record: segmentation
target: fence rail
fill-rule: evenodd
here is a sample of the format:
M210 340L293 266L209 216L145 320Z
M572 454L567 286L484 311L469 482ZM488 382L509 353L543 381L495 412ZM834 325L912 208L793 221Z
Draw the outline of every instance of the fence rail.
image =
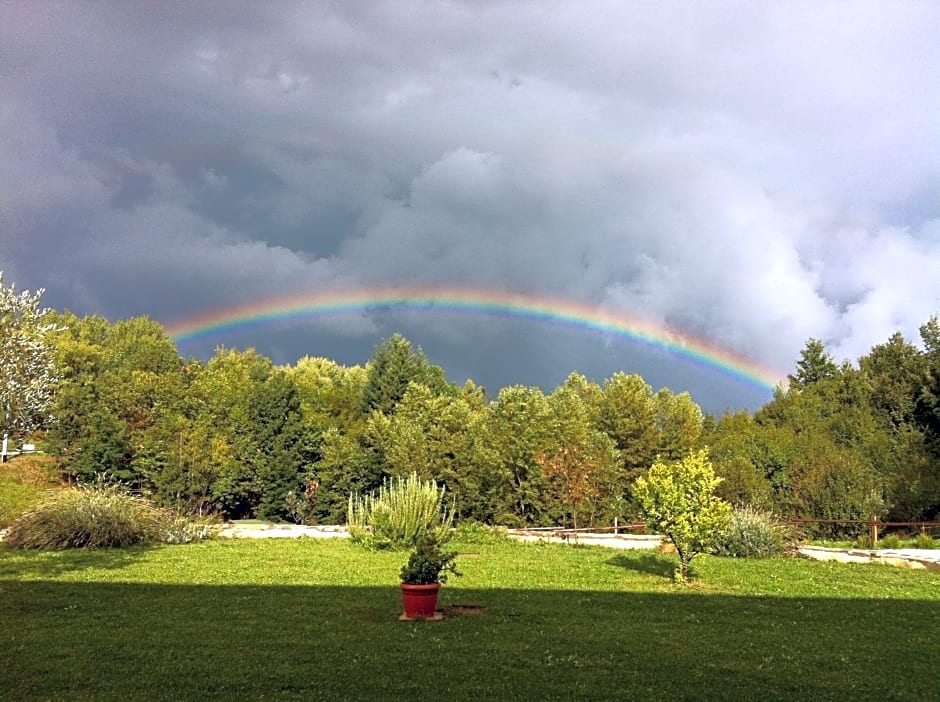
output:
M797 526L809 524L828 524L861 525L869 527L872 543L878 541L878 530L888 528L912 527L924 532L928 529L940 529L940 521L892 521L849 519L824 519L799 518L781 521L784 523ZM543 533L555 535L567 535L601 533L609 533L618 534L625 531L637 531L645 529L645 525L642 521L603 527L581 527L577 529L557 526L543 527L525 527L513 531L532 533Z
M886 528L909 527L917 527L921 532L925 532L929 529L940 528L940 521L919 521L889 522L878 520L838 519L791 519L784 522L796 526L815 523L822 524L846 524L863 525L869 527L871 543L874 544L878 541L878 530Z
M625 524L616 524L612 526L602 527L580 527L576 529L568 527L555 526L543 527L522 527L514 530L521 532L561 534L576 534L605 533L610 532L615 534L622 531L641 530L645 528L645 524L640 522Z

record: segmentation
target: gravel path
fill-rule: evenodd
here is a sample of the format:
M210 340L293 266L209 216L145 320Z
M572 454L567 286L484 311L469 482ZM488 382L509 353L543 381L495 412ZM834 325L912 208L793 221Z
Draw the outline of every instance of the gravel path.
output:
M226 523L218 536L225 538L295 538L300 537L323 538L348 538L349 534L344 526L309 526L290 524L242 523Z
M840 549L811 546L804 546L799 549L800 555L818 560L833 560L846 563L877 563L917 569L940 570L940 549L890 549L878 550ZM349 534L344 526L307 526L291 524L240 523L226 523L219 535L224 538L348 538ZM581 534L578 538L578 544L602 546L619 549L656 549L663 541L657 536L626 534ZM538 532L523 530L510 530L509 537L519 541L528 542L573 543L572 537L554 532Z
M876 563L917 569L940 570L940 549L883 549L879 550L826 548L814 546L804 546L799 549L800 555L818 560L833 560L845 563Z
M226 523L219 535L224 538L295 538L300 537L323 538L348 538L349 534L344 526L307 526L292 524L242 523ZM588 545L600 545L612 548L627 549L654 549L662 542L658 536L641 536L630 534L581 534L578 538L578 543ZM569 537L558 535L552 532L537 532L522 530L510 530L509 535L513 539L526 542L536 542L540 541L560 543L572 541Z

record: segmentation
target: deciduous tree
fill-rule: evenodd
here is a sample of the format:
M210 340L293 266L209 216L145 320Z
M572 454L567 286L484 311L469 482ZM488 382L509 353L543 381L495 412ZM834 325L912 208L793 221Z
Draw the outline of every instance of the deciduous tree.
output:
M590 400L594 394L591 390L592 384L576 381L584 379L572 373L567 382L549 396L549 432L546 449L537 455L538 461L566 516L570 516L577 540L578 516L587 512L593 522L598 516L615 517L622 497L622 487L617 479L621 473L618 453L611 438L597 429L592 419L596 414Z
M485 450L487 455L481 487L488 510L487 521L498 524L519 526L543 524L546 511L547 482L537 458L547 448L550 431L549 422L550 412L547 399L540 389L520 386L510 386L501 390L497 399L487 407L483 428L486 443Z
M685 458L674 462L656 461L645 476L638 477L633 492L641 504L643 518L649 528L666 536L675 547L679 560L676 576L676 581L683 582L688 578L689 565L694 556L705 551L713 543L721 528L727 523L731 513L730 505L716 496L715 491L721 480L715 475L706 448L689 453Z
M646 470L655 458L659 439L657 427L657 413L653 398L653 390L638 374L629 375L619 372L603 384L603 395L598 400L600 404L599 419L599 428L613 440L619 452L625 479L631 483L642 471Z
M17 440L23 439L42 426L50 417L49 410L52 403L56 377L53 352L46 336L56 328L47 316L50 310L39 306L43 291L15 293L15 285L5 286L0 270L0 436L8 435Z
M478 424L482 421L483 409L474 409L464 396L435 395L427 386L412 383L390 419L383 452L392 476L403 477L415 473L423 480L433 480L445 486L454 501L455 516L459 519L482 518L478 468L481 461L478 453L480 434Z

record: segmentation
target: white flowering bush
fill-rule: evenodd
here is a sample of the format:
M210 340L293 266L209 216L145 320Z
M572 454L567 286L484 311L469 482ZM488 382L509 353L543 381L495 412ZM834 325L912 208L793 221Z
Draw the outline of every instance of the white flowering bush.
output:
M48 410L52 403L56 381L52 349L44 337L56 329L55 325L45 320L50 310L39 306L43 291L17 293L14 285L7 287L3 284L3 274L0 270L0 435L9 434L12 439L22 439L41 427L49 419Z
M713 553L717 555L738 558L763 558L781 554L785 551L788 539L787 528L775 520L770 513L750 507L735 508L728 521L719 532L714 543Z
M440 487L433 481L423 482L415 473L408 478L395 478L383 484L377 493L364 496L351 495L349 499L347 522L353 541L374 548L411 548L422 538L428 536L443 542L449 538L453 515L445 506L445 487Z

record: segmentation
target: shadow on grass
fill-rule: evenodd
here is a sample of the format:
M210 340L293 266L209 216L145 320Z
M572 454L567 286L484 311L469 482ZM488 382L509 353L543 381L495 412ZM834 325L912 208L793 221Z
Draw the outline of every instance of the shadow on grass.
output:
M38 552L34 550L14 550L0 542L0 579L11 578L50 578L71 572L86 570L92 568L110 570L123 568L137 560L152 547L142 547L133 548L84 550L78 549Z
M441 607L485 607L485 616L450 616L439 622L398 622L400 591L395 585L363 587L30 582L0 581L0 650L6 651L0 682L9 699L53 698L65 694L72 699L272 699L583 699L836 700L933 699L936 693L940 602L868 599L808 599L697 594L462 588L448 584L442 591Z
M606 564L638 572L666 578L671 580L678 564L677 558L672 555L655 552L645 551L641 553L628 555L619 554L605 561Z

